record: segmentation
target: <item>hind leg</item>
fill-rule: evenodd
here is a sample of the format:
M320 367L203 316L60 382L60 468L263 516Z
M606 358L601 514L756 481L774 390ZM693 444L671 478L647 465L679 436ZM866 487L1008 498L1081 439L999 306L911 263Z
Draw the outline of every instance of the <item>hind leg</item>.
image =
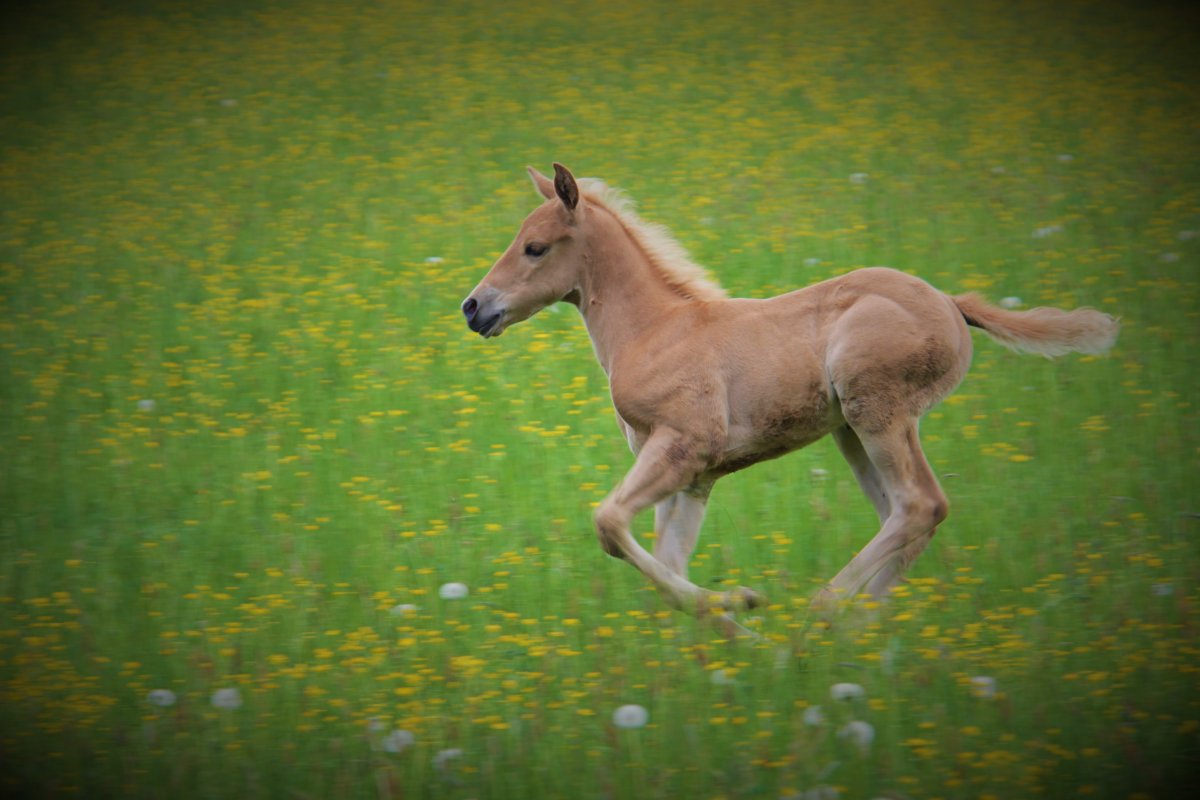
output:
M860 439L848 424L834 430L832 435L840 451L850 466L863 492L872 503L882 524L890 514L891 508L880 474L871 461Z
M818 598L818 604L852 598L864 590L876 598L885 594L932 539L937 527L947 516L948 502L925 458L919 443L916 419L900 421L879 433L856 431L863 451L877 475L888 503L887 515L879 532L835 577Z

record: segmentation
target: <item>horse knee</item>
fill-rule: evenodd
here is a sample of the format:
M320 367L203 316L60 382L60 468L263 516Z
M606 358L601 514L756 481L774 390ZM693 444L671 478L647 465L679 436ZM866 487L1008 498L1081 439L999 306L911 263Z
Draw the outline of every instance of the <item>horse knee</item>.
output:
M943 523L948 516L949 510L949 503L946 497L940 494L935 498L930 511L934 528Z
M621 540L624 533L624 523L620 515L606 503L602 503L594 514L594 525L598 540L605 553L616 558L624 558L625 554L621 544Z

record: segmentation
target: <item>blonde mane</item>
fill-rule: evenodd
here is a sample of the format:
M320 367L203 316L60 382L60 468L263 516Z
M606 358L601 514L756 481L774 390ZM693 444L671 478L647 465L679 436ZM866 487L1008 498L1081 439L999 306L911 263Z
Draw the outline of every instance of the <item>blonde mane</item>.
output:
M727 297L725 290L710 277L704 268L692 261L687 252L665 226L646 222L637 215L633 201L626 195L597 178L578 179L579 190L588 200L605 208L612 213L647 256L652 265L671 287L685 296L702 301L718 300Z

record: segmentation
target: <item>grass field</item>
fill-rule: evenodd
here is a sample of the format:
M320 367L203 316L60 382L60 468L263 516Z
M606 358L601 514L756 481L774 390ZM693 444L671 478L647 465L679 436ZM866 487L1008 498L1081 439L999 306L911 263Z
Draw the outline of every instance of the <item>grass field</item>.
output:
M1184 797L1200 756L1200 486L1200 193L1197 19L1167 5L1069 2L532 2L146 3L49 3L0 27L0 792L28 797L869 798ZM773 603L745 621L762 640L730 643L664 605L635 570L602 554L590 526L590 511L630 464L578 314L564 305L486 343L467 330L457 307L538 202L522 168L556 161L624 188L735 295L765 296L878 263L918 273L942 289L1068 307L1092 305L1122 317L1123 333L1111 356L1047 360L1012 354L980 336L968 380L923 422L925 448L951 499L951 518L888 603L862 603L830 631L809 625L806 599L875 533L874 515L829 441L718 484L691 574L702 585L749 584ZM629 704L649 712L644 726L620 727L613 712ZM467 597L441 597L448 583L465 584Z

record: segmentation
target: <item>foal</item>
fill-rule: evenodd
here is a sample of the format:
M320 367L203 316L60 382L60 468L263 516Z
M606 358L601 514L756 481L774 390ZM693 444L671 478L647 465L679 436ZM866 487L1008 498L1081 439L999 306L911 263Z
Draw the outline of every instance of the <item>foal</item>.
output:
M606 553L629 561L652 581L670 606L695 614L755 607L765 599L747 587L719 594L689 582L687 569L713 485L720 477L797 449L831 433L880 519L881 530L830 582L816 600L823 605L861 593L883 596L924 548L947 515L948 502L924 456L918 438L918 419L959 385L970 364L973 344L967 326L977 327L1011 348L1052 356L1068 352L1100 353L1115 343L1117 320L1093 309L1006 311L970 294L950 297L916 277L886 268L862 269L803 289L764 300L727 298L663 228L641 222L623 197L596 180L577 180L557 163L553 180L528 169L545 202L527 217L514 241L461 306L470 329L491 338L556 301L567 301L580 310L599 361L608 376L618 423L636 457L634 466L595 511L595 530ZM652 555L629 532L633 516L654 505L656 540Z

